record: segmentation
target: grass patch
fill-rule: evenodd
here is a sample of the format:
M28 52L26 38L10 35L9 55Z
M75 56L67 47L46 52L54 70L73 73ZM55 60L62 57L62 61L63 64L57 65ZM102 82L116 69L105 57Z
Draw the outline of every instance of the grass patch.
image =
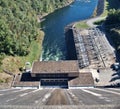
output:
M40 45L41 45L41 44L37 42L36 44L36 41L33 41L31 44L30 51L29 55L24 57L21 57L21 61L25 62L24 63L28 61L28 62L32 63L34 60L38 60L40 58L41 50L42 49Z
M86 24L86 22L85 21L82 21L75 24L76 29L77 28L85 29L90 27Z
M43 36L45 35L41 32L41 36L39 37L38 38L37 41L34 41L31 43L31 46L30 46L30 52L29 55L23 57L20 57L21 60L25 64L25 62L30 62L32 64L32 63L34 60L39 60L40 59L40 56L42 51L42 41L43 41ZM42 37L41 36L42 36Z

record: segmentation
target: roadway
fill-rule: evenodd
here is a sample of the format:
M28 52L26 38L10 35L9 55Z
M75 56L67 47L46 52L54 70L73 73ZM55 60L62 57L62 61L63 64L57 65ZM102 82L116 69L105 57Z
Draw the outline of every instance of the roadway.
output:
M0 106L5 105L21 105L32 106L55 105L82 105L80 106L89 105L119 105L120 95L120 89L118 88L98 88L84 88L80 89L8 89L0 90Z
M93 27L97 27L99 25L95 25L94 22L106 19L106 17L99 17L101 16L93 18L87 20L87 22L86 22L88 26Z

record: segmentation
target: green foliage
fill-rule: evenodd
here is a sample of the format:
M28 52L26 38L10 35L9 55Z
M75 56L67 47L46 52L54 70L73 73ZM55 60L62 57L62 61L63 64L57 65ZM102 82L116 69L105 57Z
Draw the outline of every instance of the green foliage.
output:
M106 29L110 34L112 40L113 40L116 50L120 53L120 9L114 10L116 9L111 9L109 13L108 12L108 17L106 18L105 25Z
M113 25L120 23L120 9L116 10L115 9L111 9L109 13L108 12L108 16L105 22L107 24L105 25L110 25L115 24Z
M120 0L106 0L108 3L107 9L109 10L112 9L116 9L120 8Z
M33 0L32 3L32 5L31 5L33 9L38 13L36 14L43 15L45 13L49 13L54 11L56 9L60 8L64 6L68 3L74 0Z
M100 20L93 23L96 25L100 25L106 20Z
M111 35L111 39L112 38L115 45L116 50L120 52L120 31L119 33L120 29L118 30L114 29L110 31Z
M53 11L58 8L63 6L66 3L72 0L0 0L0 38L0 54L3 53L4 53L7 55L15 55L24 56L30 53L29 48L33 40L34 42L40 34L39 35L38 28L37 15L43 15L44 13L48 13Z
M28 2L17 0L10 0L12 1L6 0L1 0L0 3L0 17L1 15L0 22L0 53L4 53L8 55L19 55L23 56L28 54L29 53L29 49L28 49L33 39L34 41L38 34L37 29L37 25L36 14L34 10L26 3Z

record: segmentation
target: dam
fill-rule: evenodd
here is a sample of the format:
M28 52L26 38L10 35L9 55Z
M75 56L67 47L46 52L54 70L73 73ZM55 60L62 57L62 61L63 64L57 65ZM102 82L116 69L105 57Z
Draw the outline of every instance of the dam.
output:
M31 72L25 72L16 76L13 81L12 86L13 87L28 87L35 88L54 87L66 88L85 87L94 87L95 85L96 78L93 73L93 69L97 71L100 69L109 68L115 61L114 51L113 51L106 38L105 35L99 28L79 29L72 25L66 27L64 33L65 31L65 35L64 40L66 44L65 47L66 47L65 60L59 60L57 56L57 61L52 58L48 61L46 59L42 61L35 61L32 66L32 70L29 71ZM46 57L49 58L49 57L50 56ZM51 56L49 53L48 54Z
M70 88L91 87L95 87L95 81L99 81L99 79L93 75L96 75L95 70L96 72L102 69L109 69L112 64L115 63L116 57L115 59L114 51L107 40L104 33L101 32L99 28L94 28L84 29L82 30L75 27L74 27L67 30L66 34L67 51L69 58L68 60L62 61L35 61L32 66L32 70L30 72L26 72L22 74L16 76L12 85L14 87L20 87L39 88Z

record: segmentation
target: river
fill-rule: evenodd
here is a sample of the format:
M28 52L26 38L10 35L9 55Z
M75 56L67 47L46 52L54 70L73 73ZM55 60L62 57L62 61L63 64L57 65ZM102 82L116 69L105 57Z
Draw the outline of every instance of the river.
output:
M91 17L96 6L97 6L98 0L75 0L74 3L73 3L70 5L61 9L57 10L50 14L46 16L44 21L41 24L42 27L45 34L45 36L43 42L43 49L41 59L42 61L55 60L65 60L66 58L66 45L65 41L64 28L69 24L73 22L82 20L87 19Z

